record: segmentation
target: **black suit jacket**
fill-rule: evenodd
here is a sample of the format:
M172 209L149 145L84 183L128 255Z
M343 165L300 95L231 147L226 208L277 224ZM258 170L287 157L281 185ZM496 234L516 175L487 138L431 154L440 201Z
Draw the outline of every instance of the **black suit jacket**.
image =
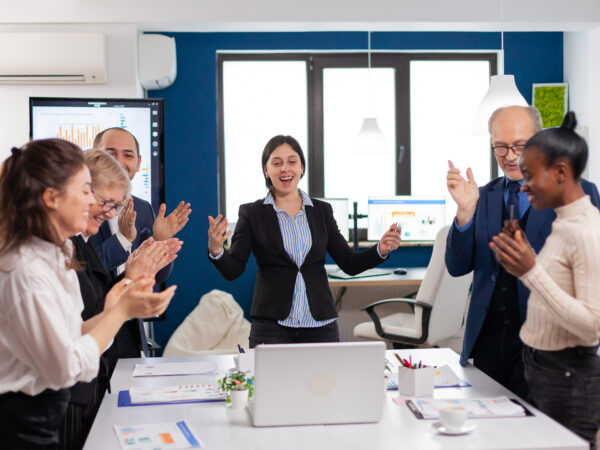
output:
M116 274L116 268L127 261L129 254L123 248L116 236L111 233L110 226L107 220L100 227L98 233L90 238L100 259L109 272L113 279L118 278ZM138 234L132 243L132 252L136 249L147 239L152 236L152 229L154 224L155 216L151 204L144 200L132 195L136 217L135 226ZM172 270L173 263L170 263L157 273L155 277L156 283L160 283L165 282Z
M320 321L338 317L329 285L324 265L327 251L341 269L348 274L353 275L378 265L384 260L379 255L375 246L360 253L354 253L340 233L334 218L331 206L325 202L313 199L313 206L306 205L305 209L312 238L312 246L300 269L285 251L276 211L271 204L265 205L262 199L253 203L240 205L239 216L229 251L225 251L220 259L209 258L226 280L233 280L243 273L251 250L254 254L258 267L251 311L251 317L256 317L280 320L287 318L291 310L295 280L299 270L304 278L309 306L314 319Z
M81 318L85 321L102 312L106 295L115 282L102 263L91 240L87 242L79 235L70 238L74 245L77 260L83 267L77 271L77 275L84 305ZM130 320L123 325L115 337L113 343L101 357L99 376L109 378L119 358L139 357L141 349L139 328L136 320ZM98 379L88 383L80 382L71 388L71 403L88 404L91 400Z

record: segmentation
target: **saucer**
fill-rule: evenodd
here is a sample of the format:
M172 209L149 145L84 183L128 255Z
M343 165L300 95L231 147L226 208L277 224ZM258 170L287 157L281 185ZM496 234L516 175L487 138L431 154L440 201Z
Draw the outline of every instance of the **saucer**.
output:
M465 423L461 429L448 429L439 421L435 421L431 426L436 433L447 435L459 435L466 434L472 431L476 428L476 424L468 421Z

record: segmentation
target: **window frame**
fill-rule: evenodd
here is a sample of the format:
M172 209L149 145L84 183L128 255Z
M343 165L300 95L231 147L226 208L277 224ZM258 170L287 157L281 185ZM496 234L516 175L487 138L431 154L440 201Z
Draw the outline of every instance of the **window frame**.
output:
M323 111L323 70L330 68L368 68L368 54L364 52L341 52L326 51L318 52L222 53L217 51L217 108L219 208L221 212L226 211L225 178L223 63L230 61L306 61L307 89L307 104L308 148L304 149L308 155L308 184L309 194L314 197L324 197L324 134ZM411 195L411 146L410 123L410 61L489 61L490 76L497 74L497 52L417 52L371 51L371 67L395 68L396 144L396 190L395 195ZM498 169L493 153L490 148L491 179L498 177Z

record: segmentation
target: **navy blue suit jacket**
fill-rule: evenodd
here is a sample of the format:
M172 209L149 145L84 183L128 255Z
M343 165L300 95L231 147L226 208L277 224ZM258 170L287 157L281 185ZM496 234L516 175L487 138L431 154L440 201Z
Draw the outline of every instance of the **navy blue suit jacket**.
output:
M116 278L116 268L126 262L129 255L122 246L116 236L111 233L110 226L106 220L100 227L99 232L90 238L102 262L113 278ZM155 219L155 215L151 205L146 201L132 195L136 217L135 226L138 234L132 244L132 251L138 248L144 240L152 236L152 229ZM164 282L168 277L172 269L172 262L156 274L155 279L157 283Z
M500 177L480 188L480 194L473 222L467 231L459 232L454 224L448 234L445 258L447 269L452 276L462 276L474 270L471 299L467 319L460 362L464 366L470 356L485 319L495 286L500 266L489 246L492 237L499 234L502 227L502 212L504 200L504 177ZM551 231L551 226L556 214L552 208L536 210L531 206L524 233L534 250L539 253ZM525 320L529 290L517 279L518 303L522 324ZM600 207L600 198L596 185L582 179L582 187L595 206Z

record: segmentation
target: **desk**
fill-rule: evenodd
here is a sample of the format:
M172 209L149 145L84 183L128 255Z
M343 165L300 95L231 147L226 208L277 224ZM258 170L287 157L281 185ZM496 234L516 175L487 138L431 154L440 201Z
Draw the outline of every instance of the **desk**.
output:
M374 301L389 298L403 298L416 292L425 275L426 267L407 268L407 273L403 275L390 274L372 277L345 279L328 278L329 283L339 316L338 323L340 330L340 336L343 341L352 341L357 339L353 336L353 328L361 322L370 321L369 316L361 309ZM388 307L384 306L377 311L381 314L385 315L397 312L409 312L408 305L404 311L402 306L395 305ZM328 272L336 270L337 266L333 265L324 265ZM388 270L393 271L395 267Z
M134 364L143 361L140 359L119 360L112 378L113 393L105 397L83 450L108 450L120 448L112 425L147 424L186 420L209 449L230 450L248 449L265 450L319 450L354 449L385 450L400 448L409 450L430 449L547 449L582 450L588 448L586 442L524 402L533 413L534 417L485 419L476 419L477 428L471 434L459 436L435 435L431 429L432 420L417 420L406 406L395 405L392 398L398 394L394 391L387 391L382 420L374 424L329 425L253 428L247 410L234 411L220 403L205 403L117 408L117 392L133 385L170 385L187 382L192 378L194 382L209 381L210 376L148 378L130 378ZM449 364L458 376L472 384L471 388L451 388L435 389L434 398L472 398L504 395L514 397L503 387L471 365L463 368L458 363L458 355L448 349L398 350L402 356L421 360L428 364ZM157 363L173 361L216 361L220 376L234 363L231 355L186 358L148 358L146 362Z
M425 267L414 267L412 268L406 268L407 273L403 275L392 274L371 277L344 279L328 278L328 280L330 287L348 287L371 286L404 286L408 285L418 287L421 283L425 275L427 268ZM328 272L338 266L334 265L325 265L325 267ZM391 268L388 270L392 271L396 268Z

